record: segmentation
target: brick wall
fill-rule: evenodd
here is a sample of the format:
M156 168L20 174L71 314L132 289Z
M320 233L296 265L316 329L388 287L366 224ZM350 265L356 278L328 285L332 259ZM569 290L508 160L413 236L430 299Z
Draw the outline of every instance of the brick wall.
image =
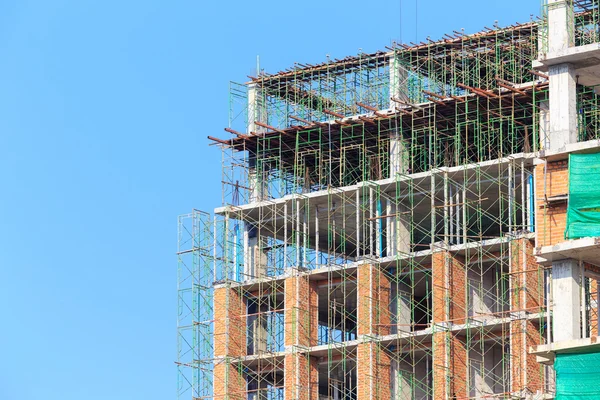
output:
M215 357L228 357L227 359L216 364L213 371L214 381L214 390L215 398L226 398L234 400L245 399L246 382L242 372L237 369L235 365L229 357L239 357L245 356L247 351L246 336L246 303L244 297L239 289L223 287L214 289L214 311L215 315L214 330L214 351Z
M309 356L300 352L286 354L285 359L284 386L285 400L319 400L318 389L318 362L317 358Z
M564 234L566 226L566 214L567 206L566 202L557 203L550 207L545 207L545 197L550 197L560 195L566 195L568 192L568 161L547 162L546 173L544 174L544 164L537 165L534 172L535 180L536 202L536 229L538 241L537 246L546 246L555 244L564 241Z
M309 280L308 275L289 277L285 282L284 296L285 300L285 345L288 346L296 345L308 347L317 345L318 341L318 286L316 281Z
M518 392L526 390L532 392L543 390L544 384L544 366L538 363L535 355L529 353L530 346L536 346L544 343L543 337L535 324L530 320L515 320L511 322L511 364L512 392Z
M433 253L432 262L432 271L433 319L434 323L447 322L452 322L456 324L464 324L467 313L466 278L466 272L464 264L464 258L454 255L447 251Z
M218 399L241 400L246 399L246 381L240 369L239 369L228 361L222 361L222 362L215 364L213 372L215 378L214 381L214 400Z
M391 318L389 306L391 299L391 283L389 278L382 269L376 266L366 264L358 266L357 287L357 331L358 335L387 335L391 333Z
M467 369L468 357L466 345L463 339L450 332L438 332L433 334L433 383L434 399L468 398L469 392L467 386L468 382Z
M598 325L599 321L598 314L598 301L600 301L598 297L598 281L594 279L590 279L590 302L591 306L590 315L590 322L589 320L590 328L590 333L591 337L599 335L599 329Z
M544 274L543 270L537 263L533 253L534 245L530 240L523 238L511 242L511 273L510 277L512 292L510 309L513 311L524 310L532 313L539 312L544 305Z
M214 327L215 357L223 356L238 357L245 356L247 351L246 336L246 302L244 297L239 289L222 287L214 290L214 308L215 322Z
M363 400L376 400L383 399L387 400L391 398L391 357L388 351L379 343L375 341L370 341L361 343L357 346L357 398Z

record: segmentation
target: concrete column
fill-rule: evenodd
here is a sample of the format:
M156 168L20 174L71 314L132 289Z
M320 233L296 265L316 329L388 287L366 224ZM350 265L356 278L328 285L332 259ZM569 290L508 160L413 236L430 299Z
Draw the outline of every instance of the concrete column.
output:
M577 260L568 259L554 262L552 266L553 316L553 340L557 342L577 339L581 339L581 279L582 275L580 266Z
M569 64L561 64L549 67L550 86L549 84L549 105L550 123L548 135L549 147L552 150L561 148L567 144L577 142L577 119L576 96L576 70Z
M406 212L407 208L399 204L395 204L392 200L387 200L386 214L392 216L387 218L386 219L386 242L387 256L393 256L405 254L410 252L410 243L411 239L410 232L410 215Z
M256 121L264 123L267 123L267 110L265 101L259 88L256 83L248 84L248 96L247 131L248 133L255 132L257 133L266 131L264 130L266 129L255 124Z
M548 38L549 52L550 54L558 52L574 46L574 13L572 0L548 0Z
M390 333L401 332L411 332L412 312L412 305L414 302L412 298L412 293L410 288L405 282L400 282L393 285L392 310L392 321L396 326L396 330Z
M398 173L407 173L407 169L409 165L408 160L408 148L399 131L399 126L396 129L392 130L390 138L390 170L389 176L393 178ZM392 56L389 61L390 79L389 87L390 87L389 96L409 103L409 97L407 93L407 89L408 71ZM394 110L401 105L390 99L390 109Z

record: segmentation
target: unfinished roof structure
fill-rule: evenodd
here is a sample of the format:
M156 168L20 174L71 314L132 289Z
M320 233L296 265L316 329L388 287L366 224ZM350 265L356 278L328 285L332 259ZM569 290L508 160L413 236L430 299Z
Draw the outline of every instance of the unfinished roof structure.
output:
M568 153L600 150L598 100L590 57L556 51L557 21L564 21L566 48L597 47L600 40L598 0L550 1L539 20L502 28L496 26L470 36L456 30L439 41L396 45L381 52L353 56L316 65L298 64L286 71L259 74L244 84L231 84L228 137L208 136L222 151L222 205L209 214L196 210L179 218L178 399L391 399L552 398L556 388L552 363L537 363L555 341L598 336L598 288L593 257L557 256L555 246L564 244L568 193ZM556 262L574 276L569 301L558 301L553 274ZM580 315L569 335L552 330L560 311ZM580 64L564 56L589 60ZM573 69L562 73L565 63Z

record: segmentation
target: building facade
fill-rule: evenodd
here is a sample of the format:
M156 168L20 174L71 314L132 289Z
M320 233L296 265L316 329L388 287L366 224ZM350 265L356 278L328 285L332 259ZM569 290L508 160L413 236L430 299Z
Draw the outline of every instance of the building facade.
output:
M248 83L231 85L231 119L227 138L208 137L223 152L222 205L209 214L196 210L179 218L178 396L182 399L388 399L553 398L556 388L553 364L557 347L590 345L598 334L598 290L600 243L593 237L564 238L572 217L571 156L600 152L596 64L600 62L598 1L550 1L539 20L502 28L497 26L469 36L455 31L441 40L411 45L398 44L381 52L353 56L316 65L301 64L275 74L261 72Z

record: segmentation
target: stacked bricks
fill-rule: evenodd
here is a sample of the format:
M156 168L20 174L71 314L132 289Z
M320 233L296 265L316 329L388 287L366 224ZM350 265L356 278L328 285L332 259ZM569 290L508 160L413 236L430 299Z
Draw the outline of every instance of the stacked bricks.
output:
M386 348L376 341L368 341L359 344L357 347L357 399L366 400L391 399L391 388L391 357Z
M376 266L368 264L358 266L357 283L357 334L362 341L357 345L357 398L366 400L377 399L389 399L391 395L391 358L386 348L380 344L377 336L391 334L391 316L389 308L391 297L391 282L385 271Z
M567 203L563 202L546 207L545 199L553 196L564 195L568 194L568 160L561 160L563 161L549 162L546 165L540 164L535 167L536 219L536 226L538 242L537 247L553 245L565 241L564 237L566 226L566 221Z
M543 274L533 255L533 245L530 240L523 238L511 242L511 298L510 308L512 312L519 313L524 317L529 313L540 312L544 303L544 285ZM511 321L510 331L511 335L511 366L512 392L519 392L526 391L535 392L543 389L544 379L544 367L537 363L535 355L529 354L529 348L543 343L542 335L532 320L520 319Z
M234 362L235 359L246 355L247 348L246 341L246 300L239 289L227 287L220 287L214 289L214 312L216 317L214 327L214 353L216 358L224 358L215 364L213 373L214 377L214 388L215 398L241 399L245 398L246 384L245 378Z
M284 379L285 400L318 400L318 362L316 358L309 355L307 351L309 347L318 345L318 282L310 280L308 275L298 275L286 279L284 292L285 304L285 343L288 353L285 357Z
M465 341L449 330L445 331L438 331L441 325L445 325L449 328L453 324L465 324L467 313L466 278L466 271L463 258L446 251L434 253L432 259L433 322L436 330L433 336L433 386L435 399L458 398L468 398L467 377L467 368L468 356Z

